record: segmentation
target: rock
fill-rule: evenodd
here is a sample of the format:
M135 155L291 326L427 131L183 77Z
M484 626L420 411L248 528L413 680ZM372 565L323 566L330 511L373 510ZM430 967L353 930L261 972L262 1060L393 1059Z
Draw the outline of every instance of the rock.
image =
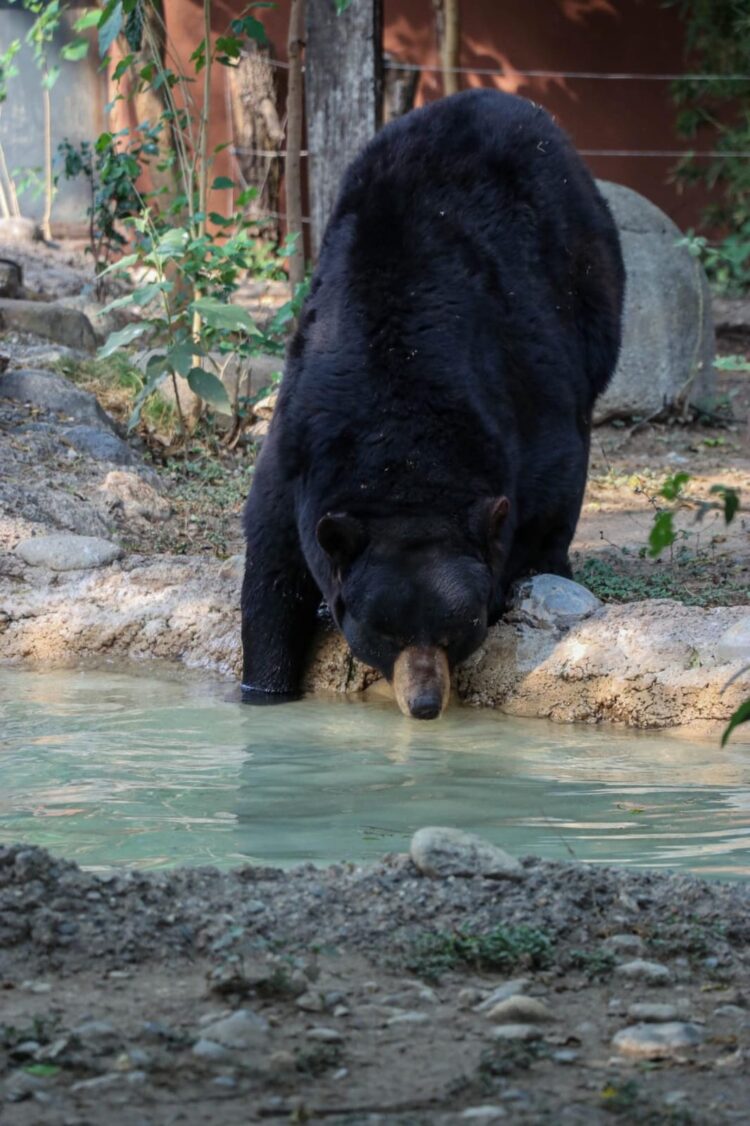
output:
M456 995L456 1002L461 1009L478 1009L484 999L485 995L482 990L472 986L467 986L460 989Z
M717 655L720 660L730 663L737 661L750 662L750 614L745 614L730 626L722 636L717 647Z
M31 404L73 419L79 424L103 427L110 430L115 430L113 421L99 405L94 395L80 389L64 378L45 371L30 369L21 369L3 373L0 377L0 397Z
M0 298L0 329L34 334L71 348L92 352L96 348L97 340L93 327L85 314L75 309L71 309L53 302L33 301L5 298Z
M669 968L659 963L637 959L615 967L615 974L626 979L636 981L644 981L652 985L669 985L673 979Z
M488 1104L465 1109L460 1116L462 1120L467 1120L487 1122L491 1122L497 1120L506 1116L506 1112L502 1107Z
M103 1020L87 1020L72 1029L73 1034L83 1043L87 1051L97 1054L104 1054L110 1052L120 1042L121 1038L110 1021Z
M18 544L15 551L29 566L44 566L56 571L82 570L105 566L122 557L124 553L120 547L110 541L97 537L61 533L45 536L40 536L25 540Z
M308 1030L306 1034L308 1039L326 1043L341 1043L344 1038L340 1031L336 1029L325 1027L315 1027Z
M475 1011L482 1012L490 1009L509 998L522 994L529 985L529 978L520 978L508 981L497 987L477 1005L475 1007Z
M224 1062L232 1059L232 1050L222 1045L215 1041L205 1038L200 1038L194 1045L192 1049L193 1055L208 1062Z
M512 1040L529 1041L540 1039L542 1034L537 1025L525 1023L510 1023L496 1026L492 1031L491 1035L494 1040Z
M744 298L713 297L712 303L713 317L717 333L723 333L729 332L750 335L750 306Z
M607 938L603 944L606 949L613 952L623 954L641 954L645 949L645 943L638 935L632 934L615 934Z
M14 242L25 243L42 241L43 237L41 229L36 221L29 218L12 216L0 218L0 242Z
M245 1049L256 1048L266 1045L269 1035L269 1026L265 1018L248 1009L239 1009L227 1017L206 1025L202 1030L202 1038L231 1049Z
M680 1013L676 1006L667 1003L634 1003L628 1007L627 1014L630 1019L641 1022L648 1023L670 1022L678 1020Z
M410 852L412 861L423 874L435 877L480 875L494 879L504 878L519 879L523 877L523 869L518 861L503 850L473 834L448 827L425 827L417 831L412 838Z
M663 1024L641 1023L622 1030L615 1035L612 1042L614 1048L623 1055L641 1059L659 1059L682 1053L698 1047L703 1041L703 1029L698 1025L686 1022L668 1022Z
M525 580L516 585L510 599L510 618L516 617L535 627L547 629L560 628L566 629L578 622L589 617L602 606L601 601L583 586L563 577L544 573Z
M608 203L619 230L626 272L626 283L622 349L615 375L609 389L596 403L593 420L598 423L608 419L651 416L665 409L709 399L716 389L713 368L715 345L710 293L704 271L686 247L678 245L682 232L656 205L629 188L600 180L598 185Z
M253 406L253 412L257 419L270 421L273 415L278 399L279 391L275 391L259 400Z
M325 1005L321 994L307 991L296 999L296 1006L303 1011L308 1012L324 1012Z
M0 258L0 298L8 298L15 299L21 294L23 287L22 270L20 265L13 260L6 258Z
M487 1011L489 1019L501 1024L549 1022L554 1019L553 1014L545 1004L537 999L520 994L508 998L500 1002Z
M99 486L99 490L111 511L119 511L128 520L139 518L154 522L162 521L171 517L172 509L168 501L162 496L138 474L120 470L114 470L108 473L103 483Z
M140 460L130 446L108 430L104 430L99 427L86 425L75 425L65 429L62 435L63 439L79 451L87 454L97 460L130 466L137 464Z
M394 1015L387 1019L387 1024L390 1026L402 1024L423 1024L428 1022L430 1018L427 1014L416 1010L408 1010Z

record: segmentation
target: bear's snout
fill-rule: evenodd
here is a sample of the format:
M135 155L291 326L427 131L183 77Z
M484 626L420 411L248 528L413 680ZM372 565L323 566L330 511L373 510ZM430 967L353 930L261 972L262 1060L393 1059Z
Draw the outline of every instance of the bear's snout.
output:
M395 662L393 676L393 687L396 700L403 714L419 719L434 719L439 717L448 703L450 691L450 671L446 652L438 647L419 647L413 646L402 651Z

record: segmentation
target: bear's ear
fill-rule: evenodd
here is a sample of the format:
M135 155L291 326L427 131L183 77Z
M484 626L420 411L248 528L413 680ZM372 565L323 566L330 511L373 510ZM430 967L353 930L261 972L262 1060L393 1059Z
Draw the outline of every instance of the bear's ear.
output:
M475 526L478 530L479 535L486 545L492 557L500 548L500 535L511 504L506 496L481 500L475 508Z
M328 513L319 520L316 530L317 541L334 566L340 569L352 561L360 553L365 543L365 528L358 519L344 513Z

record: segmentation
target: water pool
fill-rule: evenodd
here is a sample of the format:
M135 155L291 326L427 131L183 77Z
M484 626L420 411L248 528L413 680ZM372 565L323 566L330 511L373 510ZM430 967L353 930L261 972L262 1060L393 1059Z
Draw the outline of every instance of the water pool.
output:
M518 855L532 852L545 857L688 870L707 876L738 878L750 875L750 748L610 728L560 725L453 706L438 723L415 723L387 703L307 700L277 708L241 707L228 685L163 674L77 671L36 672L0 669L0 842L21 841L41 845L97 871L118 866L150 868L209 863L223 868L252 860L283 865L304 861L363 860L406 849L413 830L429 823L473 830Z

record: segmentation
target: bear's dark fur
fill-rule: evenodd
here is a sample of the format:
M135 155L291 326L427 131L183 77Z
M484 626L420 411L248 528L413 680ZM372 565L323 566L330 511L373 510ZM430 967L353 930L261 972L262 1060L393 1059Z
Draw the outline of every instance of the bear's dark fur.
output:
M242 601L245 693L250 698L297 693L321 596L358 657L390 677L403 652L442 653L451 667L476 649L501 611L510 582L531 571L570 575L568 549L578 518L586 476L592 406L612 376L618 355L624 275L618 237L606 204L567 138L540 107L515 96L485 90L462 93L399 118L376 136L349 168L325 235L319 261L290 351L276 411L258 463L246 511L247 561ZM401 706L415 715L436 715L445 684L409 698Z

